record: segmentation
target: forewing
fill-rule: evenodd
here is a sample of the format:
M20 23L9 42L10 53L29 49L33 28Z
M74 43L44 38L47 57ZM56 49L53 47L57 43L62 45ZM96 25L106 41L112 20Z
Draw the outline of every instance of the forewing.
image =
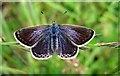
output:
M67 37L76 45L80 47L86 44L92 40L95 34L94 30L88 28L82 27L84 26L74 25L76 26L64 24L63 25L59 25L59 26L62 32L63 31L64 31Z
M31 53L34 58L39 60L43 59L47 59L51 57L53 52L53 50L51 48L51 37L49 32L44 32L44 35L42 35L40 41L36 44L38 45L36 45L32 48L31 49Z
M60 32L58 36L58 48L57 52L58 56L59 57L63 59L71 59L76 57L78 53L78 47L73 44L72 43L66 36L64 33L65 32Z
M14 31L14 36L16 40L20 43L25 46L32 47L34 46L36 42L38 42L40 38L43 34L44 30L48 27L50 27L48 25L45 25L41 26L29 27L18 30L15 32Z

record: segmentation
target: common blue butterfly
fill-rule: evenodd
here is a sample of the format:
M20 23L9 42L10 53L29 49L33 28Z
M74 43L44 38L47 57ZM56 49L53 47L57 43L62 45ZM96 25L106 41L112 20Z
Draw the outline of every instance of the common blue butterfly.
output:
M18 30L14 32L14 36L17 41L22 45L27 47L31 49L30 51L33 57L34 58L39 60L43 59L47 59L51 57L52 57L53 52L57 52L56 53L58 56L59 57L63 59L70 59L74 58L78 55L79 49L79 47L81 47L85 45L91 41L94 37L95 35L95 31L93 30L92 29L77 25L64 24L58 25L54 22L53 21L52 26L46 25L42 25L33 27L29 27Z

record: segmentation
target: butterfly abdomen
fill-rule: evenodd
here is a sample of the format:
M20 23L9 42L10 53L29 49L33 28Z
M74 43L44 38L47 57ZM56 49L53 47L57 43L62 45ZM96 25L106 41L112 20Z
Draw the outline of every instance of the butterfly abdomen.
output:
M58 30L56 25L52 25L51 30L52 30L51 35L51 48L55 51L58 45L57 44L58 40L57 42Z

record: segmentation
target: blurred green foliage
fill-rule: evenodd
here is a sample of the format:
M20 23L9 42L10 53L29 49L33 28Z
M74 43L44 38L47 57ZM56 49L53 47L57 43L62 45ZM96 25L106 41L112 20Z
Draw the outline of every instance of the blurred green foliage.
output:
M119 9L118 4L120 3L114 2L5 2L3 3L2 4L2 8L0 11L2 14L2 34L0 40L1 43L2 41L2 54L0 54L1 57L2 55L2 65L0 65L0 70L2 67L2 73L9 74L61 74L110 74L114 74L118 72L118 48L113 48L105 46L97 47L93 45L100 42L117 42L118 40L118 15ZM33 59L28 49L16 43L16 41L13 36L13 32L19 29L30 26L34 26L42 24L52 24L52 21L56 21L57 24L75 24L82 25L86 27L91 28L95 30L96 34L100 34L101 35L95 38L87 45L90 49L84 50L80 49L79 54L76 59L68 60L63 60L57 57L56 53L50 59L46 60L37 60ZM45 14L41 14L41 11L45 12L43 13ZM67 11L66 15L64 12Z

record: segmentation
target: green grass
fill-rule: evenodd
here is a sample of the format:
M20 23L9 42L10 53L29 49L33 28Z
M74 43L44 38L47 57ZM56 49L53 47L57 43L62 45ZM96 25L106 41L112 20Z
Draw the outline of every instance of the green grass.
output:
M23 3L17 2L10 2L8 3L2 3L2 9L0 13L2 13L2 34L0 38L2 45L2 52L0 55L2 58L2 65L0 65L1 72L5 74L61 74L110 74L114 74L118 72L117 67L118 69L118 48L104 46L98 47L93 45L100 42L108 43L106 42L117 42L118 40L118 11L119 13L118 7L118 3L116 2L87 2L34 2L33 3L29 2L21 2ZM82 25L86 27L91 28L95 30L96 34L100 34L101 35L95 38L87 45L90 48L86 50L80 50L79 54L76 59L70 60L63 60L57 57L56 53L50 59L46 60L37 60L33 59L29 51L29 49L24 47L17 43L13 36L13 32L17 30L25 27L34 26L42 24L52 24L52 21L56 21L57 24L77 24ZM43 13L45 14L41 14L41 11L45 12ZM67 11L66 15L64 12Z

